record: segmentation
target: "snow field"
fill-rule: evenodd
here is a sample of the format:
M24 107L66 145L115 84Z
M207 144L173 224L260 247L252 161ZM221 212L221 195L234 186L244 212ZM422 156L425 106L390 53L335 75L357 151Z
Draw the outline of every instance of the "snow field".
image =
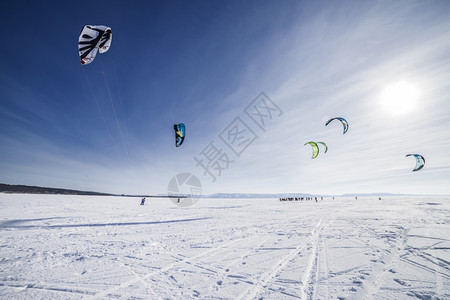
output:
M46 195L22 195L0 194L0 299L189 299L203 298L214 299L450 299L450 197L386 197L382 200L367 197L326 199L317 203L313 201L280 202L276 199L201 199L195 206L184 208L175 207L168 199L147 199L145 206L139 206L140 198Z

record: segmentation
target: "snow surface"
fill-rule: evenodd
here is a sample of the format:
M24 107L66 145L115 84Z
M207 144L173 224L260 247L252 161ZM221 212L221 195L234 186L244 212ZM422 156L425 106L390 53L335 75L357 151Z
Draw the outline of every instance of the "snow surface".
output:
M450 299L450 197L385 197L381 201L376 198L328 198L318 203L311 201L281 202L275 199L202 199L194 206L180 209L167 199L147 199L146 205L140 206L140 198L120 198L116 197L0 194L0 299L193 299L197 298L222 299Z

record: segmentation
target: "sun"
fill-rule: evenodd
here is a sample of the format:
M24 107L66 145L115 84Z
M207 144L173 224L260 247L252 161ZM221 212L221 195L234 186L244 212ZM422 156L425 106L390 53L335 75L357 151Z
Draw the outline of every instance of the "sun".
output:
M412 84L405 81L400 81L386 87L383 91L381 95L381 102L384 108L390 113L394 115L400 115L408 113L413 111L416 107L419 96L419 92L417 88Z

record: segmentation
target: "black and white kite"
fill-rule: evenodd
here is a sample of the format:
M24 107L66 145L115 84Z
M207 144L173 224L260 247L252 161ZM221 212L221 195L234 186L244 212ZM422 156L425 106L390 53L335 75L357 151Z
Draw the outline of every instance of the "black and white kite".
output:
M111 28L101 25L85 25L80 33L78 47L81 63L83 65L90 64L95 58L97 51L101 53L107 52L110 47L112 38L112 33Z

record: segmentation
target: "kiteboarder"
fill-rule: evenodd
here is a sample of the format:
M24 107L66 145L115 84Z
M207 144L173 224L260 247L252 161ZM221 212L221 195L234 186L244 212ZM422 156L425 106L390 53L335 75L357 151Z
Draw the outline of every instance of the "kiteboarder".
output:
M146 197L142 198L140 205L144 205L145 203L145 198Z

